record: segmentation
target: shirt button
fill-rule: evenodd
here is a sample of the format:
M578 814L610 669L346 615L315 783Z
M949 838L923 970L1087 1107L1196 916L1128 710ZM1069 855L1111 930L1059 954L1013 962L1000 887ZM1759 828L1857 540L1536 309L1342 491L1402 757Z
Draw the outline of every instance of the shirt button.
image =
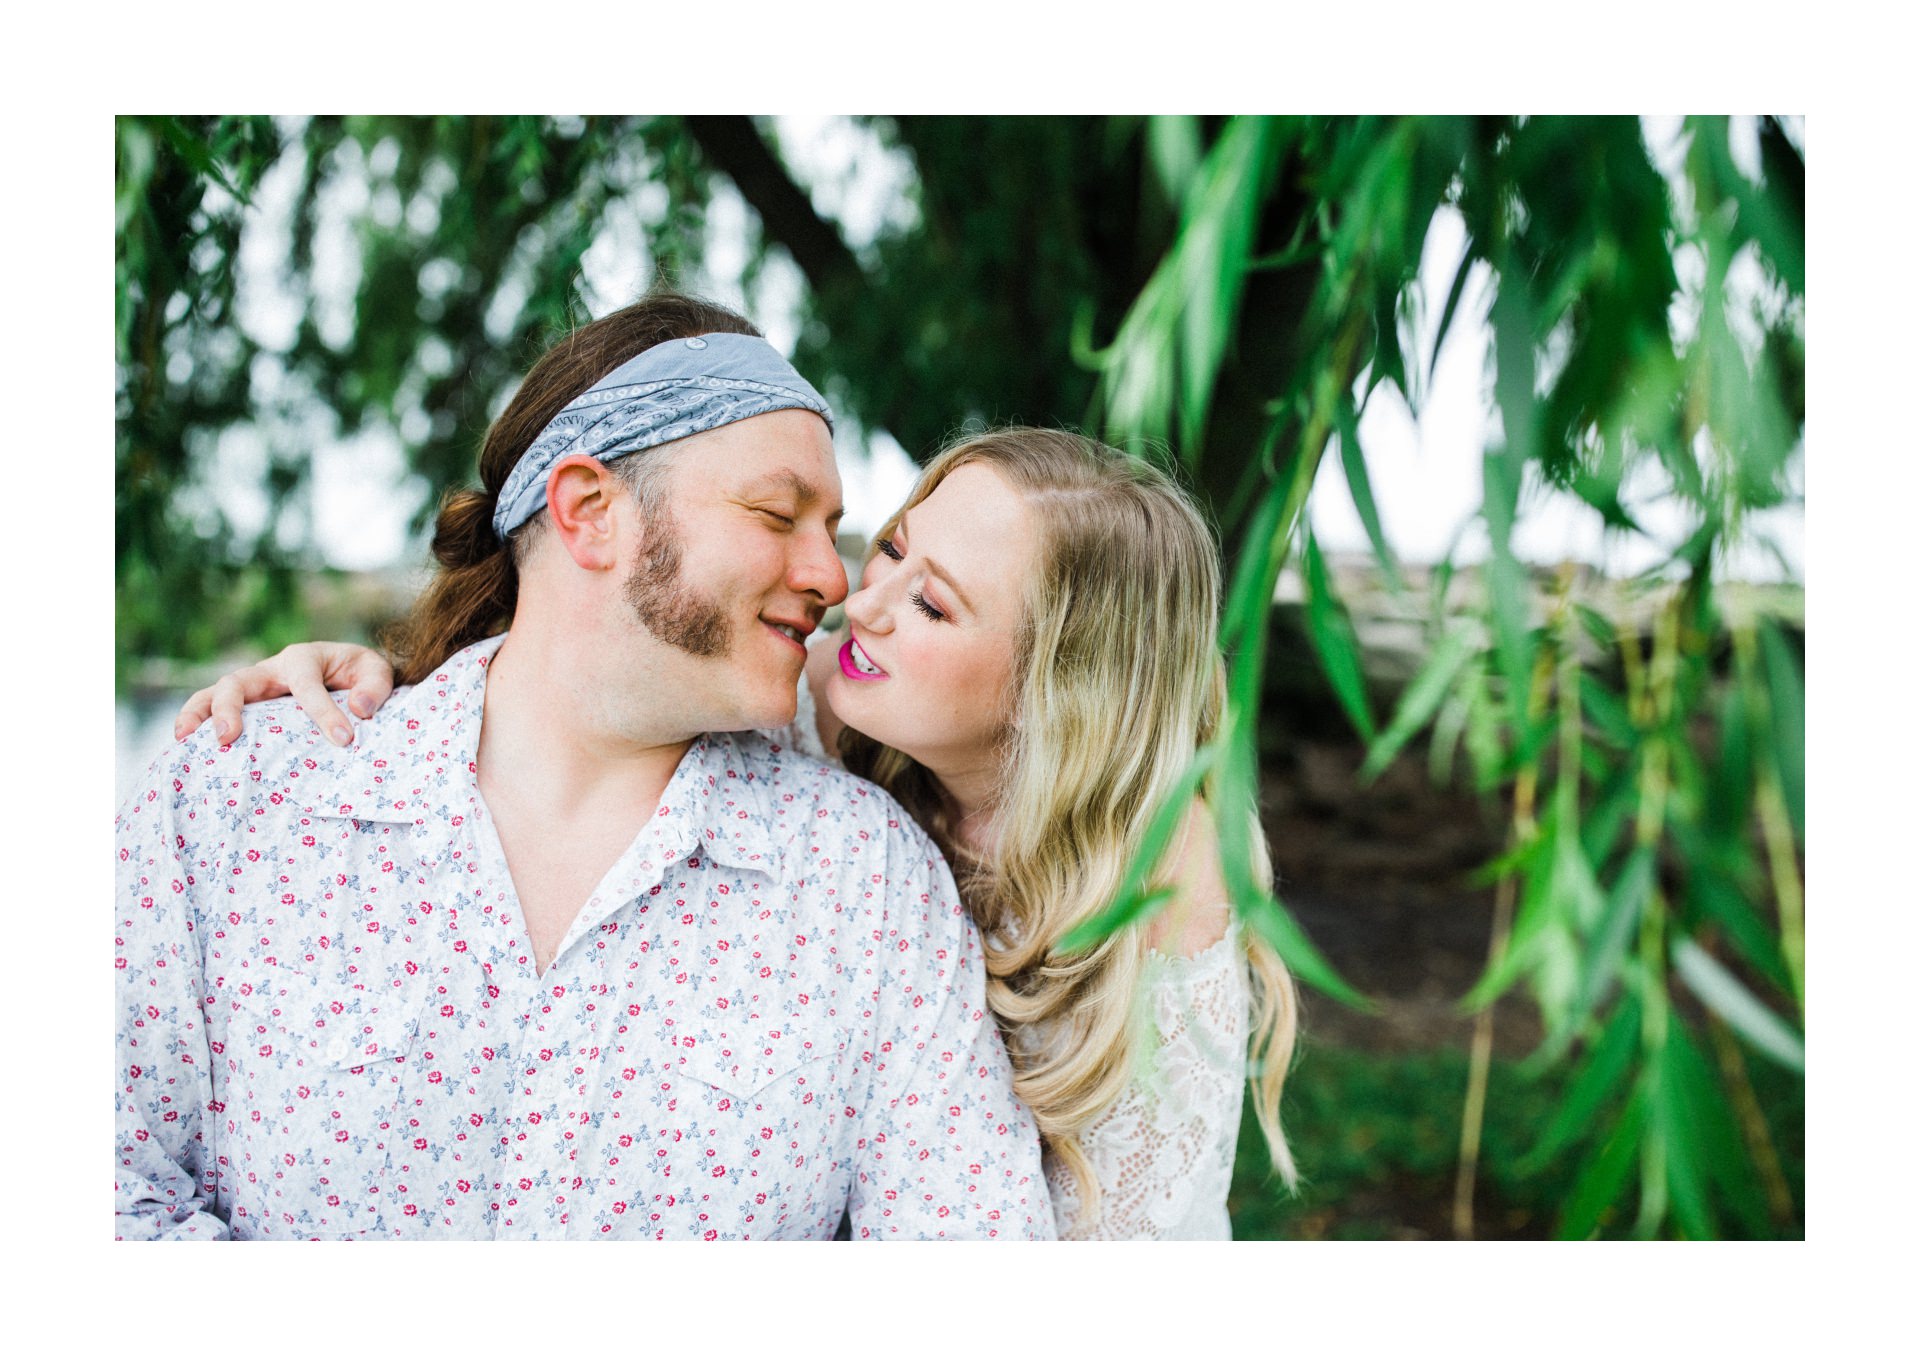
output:
M685 340L685 346L690 349L697 350L705 349L708 345L707 340L697 337L692 337Z
M338 1061L346 1057L351 1051L351 1043L348 1037L344 1035L336 1035L327 1047L325 1058L330 1061Z

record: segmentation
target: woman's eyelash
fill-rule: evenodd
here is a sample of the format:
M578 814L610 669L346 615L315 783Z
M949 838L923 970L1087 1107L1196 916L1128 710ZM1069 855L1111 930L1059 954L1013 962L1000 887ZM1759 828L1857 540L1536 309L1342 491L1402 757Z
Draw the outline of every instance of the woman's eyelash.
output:
M947 615L929 603L921 592L915 590L908 595L910 603L932 621L947 621ZM876 543L876 549L891 560L898 562L905 559L890 537L881 537Z

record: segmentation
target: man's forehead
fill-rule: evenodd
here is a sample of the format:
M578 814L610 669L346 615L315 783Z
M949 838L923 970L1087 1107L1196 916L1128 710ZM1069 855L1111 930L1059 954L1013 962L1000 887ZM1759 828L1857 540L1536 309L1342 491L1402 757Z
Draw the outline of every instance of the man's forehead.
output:
M843 492L831 438L824 421L809 412L780 410L669 443L677 473L691 475L722 493L779 492L811 499L838 500Z
M775 492L789 495L804 504L841 497L837 471L829 460L824 472L818 464L804 468L788 465L778 466L752 478L742 488L744 493Z

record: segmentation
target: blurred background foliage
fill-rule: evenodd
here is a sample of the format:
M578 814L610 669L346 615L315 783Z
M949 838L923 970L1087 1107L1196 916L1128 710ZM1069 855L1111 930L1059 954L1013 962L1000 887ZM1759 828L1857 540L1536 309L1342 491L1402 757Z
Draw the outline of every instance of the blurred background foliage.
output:
M1285 903L1233 870L1236 904L1319 992L1287 1107L1309 1185L1297 1199L1278 1193L1248 1137L1232 1202L1239 1236L1800 1236L1803 1231L1803 639L1798 586L1748 587L1727 569L1765 511L1795 503L1804 429L1804 164L1796 122L1689 118L1678 164L1659 164L1639 120L1619 118L914 118L861 120L911 167L904 212L868 230L835 215L764 119L666 118L122 118L116 149L117 651L123 683L140 664L271 647L312 630L311 445L377 425L397 436L429 514L441 490L469 479L480 432L545 341L594 312L581 269L616 209L645 203L644 250L667 280L699 278L722 197L745 202L744 298L754 312L768 260L784 256L803 279L794 357L857 429L888 434L919 460L965 423L1075 423L1175 466L1220 523L1229 572L1230 714L1204 768L1222 794L1261 795ZM1487 380L1499 432L1482 459L1481 561L1401 564L1376 506L1360 420L1382 389L1420 410L1443 339L1477 293L1490 295ZM1527 566L1513 550L1518 519L1553 498L1588 506L1614 539L1658 540L1657 563L1628 578ZM1302 512L1324 457L1336 458L1373 550L1364 567L1323 552ZM236 321L238 262L247 249L271 250L292 326L270 335ZM221 437L239 427L256 434L259 513L243 524L213 482ZM1423 284L1423 258L1443 217L1464 224L1466 246L1444 290ZM297 177L283 239L263 240L254 199L271 171ZM1368 640L1374 612L1416 629L1415 661L1396 670ZM1642 520L1649 499L1680 507L1688 530L1671 543ZM1118 899L1108 923L1151 904Z

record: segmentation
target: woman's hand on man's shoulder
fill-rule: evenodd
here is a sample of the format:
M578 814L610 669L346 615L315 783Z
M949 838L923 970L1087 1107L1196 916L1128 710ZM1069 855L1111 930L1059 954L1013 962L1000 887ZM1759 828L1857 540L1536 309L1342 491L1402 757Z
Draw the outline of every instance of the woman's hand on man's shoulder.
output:
M343 747L353 741L352 725L328 695L329 691L349 691L349 709L362 720L373 715L392 693L394 673L390 664L378 651L347 642L303 642L287 646L276 655L234 671L188 697L175 720L174 738L184 739L211 717L217 738L224 748L241 734L244 704L290 695L331 741Z

